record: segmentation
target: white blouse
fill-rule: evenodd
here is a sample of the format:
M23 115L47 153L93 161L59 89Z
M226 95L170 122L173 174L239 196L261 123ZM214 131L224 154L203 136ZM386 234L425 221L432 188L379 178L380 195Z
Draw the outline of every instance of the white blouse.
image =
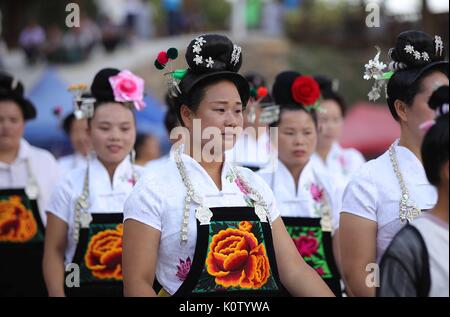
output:
M88 211L92 213L122 213L125 202L133 188L133 168L138 176L142 173L142 168L137 166L133 167L128 156L117 168L114 174L112 183L106 169L102 163L96 159L91 159L89 170L89 207ZM48 206L47 211L62 220L68 225L67 246L65 254L65 261L66 265L72 262L76 249L77 244L73 239L73 233L75 221L75 205L83 190L86 168L81 167L67 174L56 187Z
M396 234L403 226L400 221L399 215L401 192L400 186L392 166L389 155L388 151L376 159L365 163L361 168L352 178L344 193L343 201L342 212L350 213L367 219L376 222L378 227L377 236L377 263L381 260L382 255L389 245ZM411 198L420 210L431 210L435 205L437 201L437 194L436 190L428 181L422 164L416 156L410 150L405 147L399 146L398 143L395 147L400 168Z
M336 203L339 203L338 208L340 209L342 202L342 197L345 189L354 173L366 162L365 159L361 153L355 149L343 149L336 141L332 146L330 151L325 161L320 156L318 153L314 153L311 158L311 162L316 165L318 170L326 171L333 179L333 183L337 191Z
M132 219L147 225L161 232L156 273L156 277L165 290L171 294L175 294L183 282L177 275L180 266L184 263L193 261L196 244L197 232L195 210L199 206L192 202L188 230L188 243L181 245L181 230L183 215L184 202L187 192L174 160L169 158L164 165L160 165L157 169L153 169L142 176L125 205L124 220ZM231 163L225 162L222 171L222 190L219 190L212 179L197 161L182 153L181 158L185 165L189 177L197 193L203 196L205 206L210 208L219 207L230 207L249 206L243 189L233 176ZM262 195L269 207L269 218L273 223L279 216L279 212L276 206L272 192L262 179L248 169L237 167L247 182Z
M432 215L428 214L417 218L412 223L420 232L427 248L429 259L429 263L431 279L431 285L429 297L449 297L449 224L444 222Z
M60 173L58 165L52 154L47 151L30 145L25 139L20 140L20 148L16 160L10 164L0 162L0 189L24 189L28 183L29 179L27 162L29 162L32 173L39 186L39 195L37 200L40 213L43 224L46 225L46 219L45 208L49 201L51 195L56 183L59 181Z
M272 189L279 209L282 217L295 217L320 218L322 214L321 210L323 203L328 203L330 207L333 228L333 232L338 227L339 219L339 211L336 207L335 197L336 191L330 179L329 175L321 171L311 162L306 165L297 181L293 177L286 166L279 160L278 165L274 172L266 170L261 170L258 173Z
M75 169L81 168L85 168L87 165L88 159L79 153L73 153L75 154L65 156L58 159L58 162L60 170L62 175L66 175L69 172Z

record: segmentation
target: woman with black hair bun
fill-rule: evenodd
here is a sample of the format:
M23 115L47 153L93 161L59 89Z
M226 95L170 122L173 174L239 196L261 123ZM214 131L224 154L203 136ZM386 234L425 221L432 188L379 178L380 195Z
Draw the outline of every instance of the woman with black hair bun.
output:
M327 171L333 177L333 181L338 190L338 194L337 201L339 205L339 210L342 200L342 196L345 189L352 176L365 162L365 158L358 150L351 148L343 148L339 143L341 136L347 109L344 97L338 91L339 84L337 80L332 80L325 76L316 76L315 78L320 86L322 100L320 106L322 110L317 112L319 131L316 151L311 158L312 162L322 169Z
M244 116L243 132L238 140L232 150L226 152L226 159L236 164L250 169L256 172L262 168L270 164L273 154L270 147L269 131L268 126L268 117L270 111L273 107L273 101L269 93L265 78L261 75L255 72L251 72L244 75L250 86L250 98L246 108L243 114Z
M430 99L430 108L436 112L437 119L424 123L421 128L427 130L421 149L422 158L426 174L429 181L438 190L438 201L433 209L415 220L404 228L396 235L383 257L381 263L380 287L377 291L377 296L386 297L449 297L449 291L449 113L449 86L442 86L434 92Z
M26 98L23 83L11 74L0 71L0 297L41 297L47 294L42 273L42 260L46 220L45 208L49 201L54 187L60 176L58 165L52 154L45 150L33 146L26 141L23 136L26 123L36 118L37 110L31 101Z
M59 157L58 162L61 173L64 175L72 170L76 169L83 166L87 166L88 157L91 150L90 137L89 139L87 119L76 120L75 114L71 113L65 117L63 121L63 129L66 135L69 137L71 146L72 146L74 153L60 158Z
M336 197L336 188L328 173L313 163L311 158L316 150L318 134L317 110L321 109L320 100L320 87L313 77L303 75L294 71L287 71L279 74L276 78L272 92L274 100L280 109L278 119L270 125L278 129L278 139L271 141L277 145L278 160L258 173L272 189L282 218L291 238L294 242L299 253L304 259L324 280L337 297L341 295L340 275L337 266L337 254L333 236L336 231L339 220Z
M189 70L171 70L165 76L176 105L178 118L188 134L184 146L175 151L173 158L142 178L128 200L125 209L123 265L125 296L157 296L153 285L156 278L162 287L159 296L205 297L210 296L284 296L286 289L292 296L332 296L331 292L316 272L305 263L299 254L282 221L271 190L261 178L248 169L234 166L225 160L225 151L232 148L243 124L243 111L250 97L249 85L246 79L237 73L242 63L242 49L223 35L204 35L193 40L187 48L186 58L189 65ZM159 54L154 65L163 71L178 54L174 48Z
M129 71L108 68L98 71L91 86L92 97L86 97L83 93L87 88L84 84L71 86L74 96L74 114L77 119L87 119L89 135L95 155L88 162L87 167L81 167L68 173L57 186L47 207L48 224L46 233L44 259L44 276L50 296L55 297L67 296L72 297L123 297L122 267L121 262L122 253L123 213L124 204L142 171L140 167L134 164L133 148L136 138L136 123L134 110L141 110L144 106L144 81Z
M354 176L345 190L339 228L341 260L344 277L350 294L356 296L375 296L376 283L366 283L368 271L373 263L379 263L383 254L397 232L407 223L411 222L424 211L433 208L437 200L436 190L427 180L422 163L420 148L424 134L420 127L422 123L433 119L437 115L428 106L429 97L439 86L448 85L448 62L444 60L445 52L442 40L439 36L432 37L420 31L406 31L398 36L395 46L389 53L391 60L387 66L380 59L380 52L366 66L366 72L364 76L366 80L374 79L375 83L368 97L372 100L376 100L386 91L389 108L395 120L399 122L401 130L400 139L395 141L386 153L376 159L364 164Z

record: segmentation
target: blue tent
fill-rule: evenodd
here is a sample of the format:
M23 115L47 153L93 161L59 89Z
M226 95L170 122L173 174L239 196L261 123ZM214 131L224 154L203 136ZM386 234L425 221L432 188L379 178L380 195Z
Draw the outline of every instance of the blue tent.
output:
M57 157L71 152L71 147L68 138L64 133L62 129L62 121L64 117L72 111L72 95L67 90L69 84L63 81L54 69L49 68L43 74L40 79L27 96L35 105L38 111L37 119L26 124L25 137L31 144L50 150ZM145 99L147 106L142 112L136 112L137 128L139 133L150 134L157 136L160 140L162 145L163 151L167 151L169 147L168 137L163 123L166 111L166 107L152 95L147 93ZM54 110L56 106L60 106L62 110L61 118L57 118L54 114Z
M60 106L63 110L62 117L71 111L72 107L72 96L67 90L69 85L62 80L58 75L55 70L50 68L45 71L38 82L31 90L28 97L36 106L38 114L37 118L26 125L25 134L25 138L32 144L39 147L45 148L51 151L57 156L66 153L70 150L69 142L61 127L61 120L54 115L54 110L56 106Z

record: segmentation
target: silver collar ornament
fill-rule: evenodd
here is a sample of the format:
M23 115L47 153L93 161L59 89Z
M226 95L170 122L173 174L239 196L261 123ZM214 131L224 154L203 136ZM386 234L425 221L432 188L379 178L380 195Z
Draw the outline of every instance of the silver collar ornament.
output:
M393 166L394 172L399 183L401 191L399 217L402 224L406 224L408 222L412 222L416 218L421 215L421 211L411 199L409 191L404 180L403 175L400 169L395 148L398 141L397 141L389 148L389 154L392 166Z

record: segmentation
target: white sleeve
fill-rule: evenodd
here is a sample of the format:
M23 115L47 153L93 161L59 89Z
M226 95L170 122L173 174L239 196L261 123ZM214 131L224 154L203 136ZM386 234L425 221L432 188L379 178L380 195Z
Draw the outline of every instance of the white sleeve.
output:
M162 225L163 221L162 217L163 213L163 201L161 196L157 194L158 187L149 174L146 174L147 176L142 177L138 182L126 202L124 208L124 221L131 219L147 225L159 231L162 231Z
M351 168L353 172L355 172L359 170L364 163L366 163L366 161L363 155L358 151L354 149L353 149L349 152L351 156Z
M345 190L344 193L341 211L342 212L350 213L373 221L377 221L377 209L378 193L377 188L373 182L371 172L367 162L352 178Z
M46 212L50 213L56 216L68 224L73 220L69 218L71 214L71 209L73 209L71 196L74 189L72 185L69 177L65 177L53 190L49 203L47 205Z

